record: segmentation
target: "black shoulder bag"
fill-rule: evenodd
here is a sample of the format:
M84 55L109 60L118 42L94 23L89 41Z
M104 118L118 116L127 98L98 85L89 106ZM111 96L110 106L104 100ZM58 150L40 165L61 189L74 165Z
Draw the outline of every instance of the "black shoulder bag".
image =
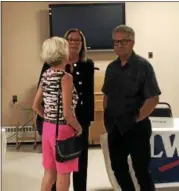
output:
M74 136L64 140L58 140L58 136L59 122L59 115L60 97L60 87L59 89L58 98L57 115L56 132L56 143L55 147L56 151L56 161L59 162L65 162L76 158L80 156L82 148L81 139L81 137L76 135L74 135Z

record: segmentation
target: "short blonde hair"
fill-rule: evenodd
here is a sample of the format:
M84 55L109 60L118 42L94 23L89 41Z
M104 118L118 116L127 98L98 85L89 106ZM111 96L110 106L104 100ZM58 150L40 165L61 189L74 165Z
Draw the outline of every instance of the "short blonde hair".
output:
M43 43L42 48L41 57L43 61L43 62L47 63L51 65L58 64L56 63L60 64L64 59L68 57L69 53L68 47L68 43L64 38L58 37L53 37L46 39Z

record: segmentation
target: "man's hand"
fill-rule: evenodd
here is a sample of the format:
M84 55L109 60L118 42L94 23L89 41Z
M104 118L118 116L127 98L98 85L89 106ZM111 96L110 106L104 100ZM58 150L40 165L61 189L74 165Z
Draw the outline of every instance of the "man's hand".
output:
M150 115L155 108L156 106L159 102L159 96L153 96L155 97L148 98L144 103L141 109L140 108L139 116L136 121L136 122L140 122L141 121Z

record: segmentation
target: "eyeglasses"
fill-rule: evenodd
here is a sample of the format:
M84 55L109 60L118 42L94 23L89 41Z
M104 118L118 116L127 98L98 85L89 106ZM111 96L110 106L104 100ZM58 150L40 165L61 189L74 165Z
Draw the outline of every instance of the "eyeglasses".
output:
M113 42L114 46L118 46L120 44L122 46L124 46L128 44L128 42L133 41L129 39L122 39L120 40L113 40Z
M80 44L82 41L78 39L68 39L66 40L70 43L72 43L72 42L76 44Z

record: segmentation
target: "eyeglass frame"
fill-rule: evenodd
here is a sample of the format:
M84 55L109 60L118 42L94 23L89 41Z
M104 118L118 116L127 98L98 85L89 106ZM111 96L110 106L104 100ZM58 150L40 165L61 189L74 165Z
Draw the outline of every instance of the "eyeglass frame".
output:
M114 46L118 46L120 43L121 46L125 46L126 45L130 42L134 40L128 39L122 39L120 40L113 40L113 44ZM125 42L124 43L124 41L125 41Z
M82 40L77 39L79 40L75 39L68 39L67 37L67 41L71 43L74 42L72 43L78 44L82 43Z

